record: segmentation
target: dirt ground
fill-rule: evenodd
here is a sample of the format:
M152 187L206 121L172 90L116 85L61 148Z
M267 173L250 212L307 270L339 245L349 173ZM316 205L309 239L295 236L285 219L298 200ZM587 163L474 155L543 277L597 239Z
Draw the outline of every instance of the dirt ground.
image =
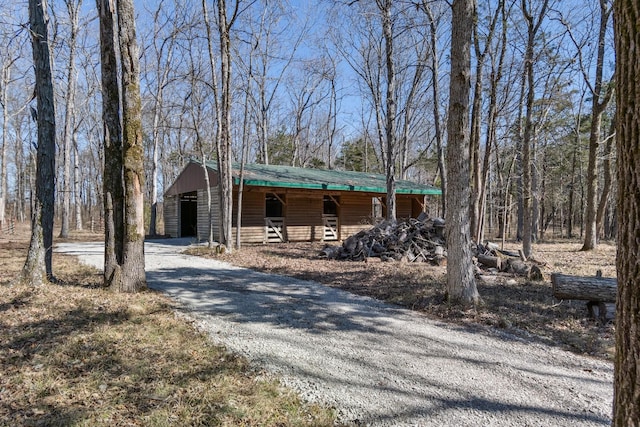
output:
M594 251L581 253L579 241L561 241L534 245L534 258L541 262L545 279L539 282L531 281L508 274L482 275L476 283L483 302L477 309L463 310L448 305L444 300L446 268L419 263L383 262L374 257L362 262L327 260L318 256L325 243L296 243L261 245L246 245L232 254L212 255L236 265L313 281L359 294L369 296L418 311L434 318L480 328L495 327L510 333L564 348L580 354L611 360L614 348L614 326L612 320L603 325L589 318L584 301L559 301L552 297L550 274L554 272L594 277L599 269L605 277L615 277L615 245L604 242ZM510 242L504 249L516 250L520 246Z

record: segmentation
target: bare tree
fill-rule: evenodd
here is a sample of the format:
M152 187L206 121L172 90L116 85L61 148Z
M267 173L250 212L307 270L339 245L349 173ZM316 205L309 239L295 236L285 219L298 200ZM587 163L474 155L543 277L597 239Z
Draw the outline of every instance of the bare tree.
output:
M230 31L238 17L240 0L236 0L234 8L228 13L225 0L218 0L218 21L220 44L221 80L220 109L220 135L217 153L219 180L220 214L220 230L221 242L231 252L233 243L232 238L232 208L233 204L232 193L232 187L233 183L232 176L231 149L231 92L232 64Z
M489 192L487 189L489 176L490 162L492 151L497 144L498 108L498 85L502 82L507 43L507 31L508 27L507 20L508 11L506 9L504 0L499 0L497 7L501 17L500 25L501 29L500 38L498 42L498 52L488 51L491 61L491 70L489 82L489 101L487 117L486 139L481 178L479 182L478 209L479 219L477 223L477 229L474 231L476 242L480 242L484 240L485 222L492 219L492 215L486 215L487 200L487 196Z
M423 1L420 5L428 17L431 54L431 64L430 64L432 80L431 84L433 100L433 115L438 163L438 174L440 178L440 187L442 192L441 201L441 210L443 218L446 214L447 184L447 177L445 160L444 133L442 129L442 121L440 113L440 94L439 53L438 48L439 44L438 31L438 27L442 18L434 14L429 1Z
M613 185L612 172L612 161L614 157L615 131L615 114L611 121L610 129L607 137L605 141L604 140L605 146L603 153L602 167L603 181L602 190L597 210L596 221L596 229L598 237L602 236L604 227L605 214L609 205L609 201Z
M119 292L138 292L146 287L144 264L144 227L143 184L144 178L140 87L138 50L135 33L135 20L133 4L131 0L121 0L117 2L117 13L110 0L99 0L97 4L100 13L103 102L105 129L105 169L113 167L114 170L105 172L105 182L109 181L109 186L105 185L105 219L110 218L106 221L105 240L105 283ZM121 71L121 90L117 83L118 57L116 51L116 27ZM122 96L122 121L118 120L120 108L120 92ZM121 150L117 150L120 134L122 143ZM112 171L115 176L107 177ZM113 19L117 14L117 24ZM117 181L119 175L123 181Z
M109 0L97 0L97 8L99 13L100 25L102 100L104 132L104 166L103 185L105 236L104 286L117 289L121 287L122 277L121 266L123 262L124 224L124 189L122 175L122 131L120 123L120 99L118 83L118 71L115 10L113 2Z
M213 43L213 34L209 18L207 4L207 0L203 0L202 4L203 18L207 35L207 48L211 77L211 82L210 84L213 94L215 133L215 145L219 153L220 150L221 136L221 122L222 118L219 91L219 87L217 75L218 71L215 59ZM203 172L207 188L206 193L207 199L206 199L208 214L208 244L210 248L213 247L214 240L213 221L212 196L208 172L208 168L206 164L206 154L201 140L197 131L195 140L200 141L200 153L203 163ZM232 199L223 201L232 204ZM230 242L221 242L230 246Z
M422 34L419 30L424 24L422 15L415 17L415 6L392 0L378 0L374 3L354 1L347 3L358 13L352 18L348 29L341 28L336 32L337 44L344 58L358 76L363 96L370 105L374 115L379 149L378 156L382 159L387 181L386 216L390 219L396 219L395 180L400 176L405 177L409 168L415 160L411 159L410 149L413 138L424 140L425 129L417 130L425 116L426 76L427 59L431 56L432 51L427 44L430 36Z
M473 22L475 14L475 0L454 0L452 7L451 62L447 154L447 179L449 183L446 216L446 235L448 255L447 272L447 286L448 300L454 303L477 305L479 298L473 270L469 216L470 177L469 164L469 146L470 142L468 114L469 110L470 78L470 56Z
M394 40L392 6L393 0L375 0L381 14L383 33L385 44L386 84L386 114L385 133L387 160L386 165L386 177L387 191L386 195L387 211L387 219L396 219L396 187L395 183L397 150L396 141L396 115L397 111L396 88L396 72L394 60Z
M534 57L535 40L548 9L549 0L543 0L537 15L532 12L530 0L521 0L521 10L527 26L527 38L524 62L524 74L523 81L526 92L525 103L526 110L524 118L524 129L522 133L522 217L523 224L522 231L523 252L526 258L532 255L532 250L532 214L531 161L531 148L534 137L533 121L535 94Z
M21 275L22 280L33 285L40 285L53 278L52 265L52 257L55 181L55 111L48 30L46 10L46 2L38 0L29 0L29 18L32 43L36 85L35 92L37 103L37 109L33 111L36 119L38 131L36 193L32 218L30 245Z
M152 109L151 148L151 173L149 185L150 189L150 211L149 234L153 236L157 234L158 202L158 185L161 150L161 141L165 134L161 132L161 124L163 117L163 111L166 107L165 102L165 92L170 80L170 73L176 68L173 62L176 39L179 29L178 16L174 12L169 16L161 16L166 7L165 1L160 1L153 13L153 24L152 45L154 62L152 71L153 75L153 84L148 88L152 91L153 105Z
M583 62L582 50L578 47L578 57L583 75L592 97L591 122L589 140L589 162L587 172L587 199L584 244L581 250L585 251L594 249L597 245L598 234L597 229L598 194L598 169L597 158L599 153L602 116L612 97L613 86L604 84L603 75L603 70L605 58L606 34L613 6L609 0L599 0L600 12L600 22L598 31L597 54L594 81L592 85L588 79L586 66Z
M69 19L70 30L68 43L69 49L69 54L67 66L67 83L65 99L65 111L62 148L63 150L63 180L62 199L61 226L60 237L65 238L69 236L69 228L71 205L71 153L75 127L74 123L75 119L76 75L76 63L75 65L78 34L78 23L79 11L82 5L82 0L65 0L67 10Z
M308 160L306 156L309 147L309 136L304 137L303 132L309 133L309 124L311 112L324 98L330 96L332 101L335 90L328 95L323 90L322 85L324 81L335 82L335 68L331 69L331 64L323 60L303 61L298 74L288 82L287 87L291 100L293 125L292 133L293 145L293 153L291 161L292 166L306 166ZM328 130L328 140L332 138L332 132ZM327 128L331 129L332 122L330 118ZM303 138L306 144L303 148ZM333 103L329 107L332 111Z
M251 30L251 48L255 55L253 59L253 81L255 85L253 92L253 114L256 122L258 145L259 161L265 164L271 163L269 152L269 134L274 108L279 100L280 89L285 79L287 72L295 61L297 53L307 32L306 24L296 33L291 33L293 29L291 11L283 8L287 4L283 2L262 2L250 1L251 4L261 5L262 9L255 8L259 16L257 27Z
M475 72L475 77L471 115L470 158L470 169L472 178L470 220L471 233L476 241L480 238L482 223L481 202L485 184L483 177L485 171L480 159L480 146L482 117L484 73L485 60L489 52L493 47L492 42L504 2L499 2L490 18L486 33L480 34L479 19L476 19L473 28L473 43L476 63ZM489 158L491 146L485 145L485 160ZM481 39L484 39L484 46L481 46Z
M3 55L2 59L0 81L0 105L3 111L2 122L2 137L0 151L0 235L3 231L3 227L5 226L6 202L8 198L7 173L8 132L9 126L9 118L10 118L8 101L9 95L9 88L11 81L11 73L13 64L16 60L8 55Z
M640 315L640 271L638 267L638 254L640 250L637 227L640 222L640 182L638 178L640 171L640 105L637 101L640 94L640 84L637 73L640 68L640 53L637 48L640 31L638 24L639 8L636 0L616 0L614 4L615 43L617 58L615 70L617 82L616 99L618 110L616 122L618 165L617 171L618 183L618 237L617 272L618 284L616 314L616 347L614 376L613 427L640 426L640 340Z
M136 292L146 288L144 257L144 239L145 235L143 190L144 186L144 154L142 132L140 83L139 78L140 73L138 47L136 39L135 18L133 0L118 0L117 5L118 26L119 30L118 35L121 56L122 78L122 107L123 147L122 151L125 201L124 208L124 239L122 273L123 279L119 290L125 292Z

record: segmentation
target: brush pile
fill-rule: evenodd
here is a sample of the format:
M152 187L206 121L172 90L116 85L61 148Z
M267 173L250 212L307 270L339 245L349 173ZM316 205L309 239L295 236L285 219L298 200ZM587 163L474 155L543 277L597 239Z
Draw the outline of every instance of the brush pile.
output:
M427 262L436 265L444 265L446 261L446 255L444 233L444 220L436 218L428 218L425 213L416 218L411 218L399 221L387 220L383 221L369 229L361 231L345 240L341 246L327 246L321 251L320 256L332 259L362 261L372 257L377 257L384 261Z
M356 261L366 261L371 258L378 258L383 261L423 262L441 266L446 265L447 259L446 242L444 236L444 220L437 218L428 218L425 213L416 218L411 218L399 221L387 220L381 222L367 230L363 230L349 237L339 246L326 245L319 254L321 258ZM536 280L542 280L542 274L539 265L545 264L533 259L526 260L521 252L513 252L499 249L498 245L486 241L485 245L472 243L472 250L477 273L506 273L530 278Z

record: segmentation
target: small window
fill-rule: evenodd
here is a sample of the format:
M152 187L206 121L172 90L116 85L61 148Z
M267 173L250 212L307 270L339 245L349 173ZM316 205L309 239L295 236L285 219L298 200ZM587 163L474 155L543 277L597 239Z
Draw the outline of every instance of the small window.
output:
M323 196L323 214L325 215L338 216L338 206L339 200L338 196Z
M265 199L265 217L283 217L283 211L284 213L283 205L284 195L266 194Z

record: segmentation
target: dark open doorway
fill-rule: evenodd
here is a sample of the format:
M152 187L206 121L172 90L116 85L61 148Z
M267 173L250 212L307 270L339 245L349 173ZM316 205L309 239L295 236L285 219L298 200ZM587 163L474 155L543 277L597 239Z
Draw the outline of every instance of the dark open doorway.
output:
M180 198L180 237L193 237L197 236L197 192L183 193Z

